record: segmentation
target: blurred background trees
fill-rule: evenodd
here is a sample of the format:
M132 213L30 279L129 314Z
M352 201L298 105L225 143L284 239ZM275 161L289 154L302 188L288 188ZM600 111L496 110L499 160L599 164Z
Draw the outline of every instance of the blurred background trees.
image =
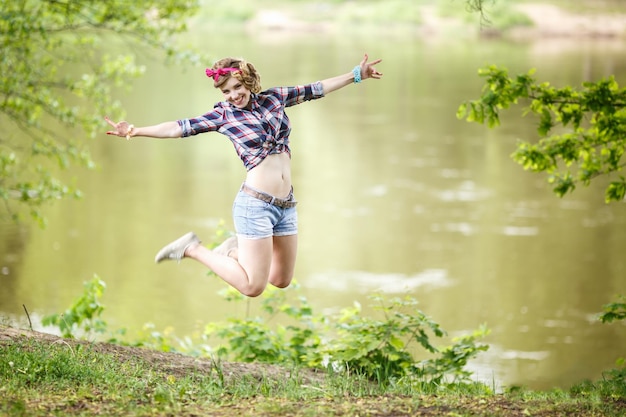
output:
M72 180L63 179L58 173L73 164L90 168L95 165L90 156L86 139L102 132L103 115L120 116L120 104L113 93L116 88L127 86L130 79L141 75L144 69L135 63L135 48L151 48L170 58L179 59L170 37L185 30L186 18L198 9L196 1L180 0L145 0L134 2L119 0L102 1L94 0L25 0L3 2L0 6L0 41L2 45L0 101L0 197L10 215L17 220L26 212L42 224L44 219L39 208L46 202L67 197L80 197L80 192L72 187ZM119 54L101 55L101 44L116 45Z

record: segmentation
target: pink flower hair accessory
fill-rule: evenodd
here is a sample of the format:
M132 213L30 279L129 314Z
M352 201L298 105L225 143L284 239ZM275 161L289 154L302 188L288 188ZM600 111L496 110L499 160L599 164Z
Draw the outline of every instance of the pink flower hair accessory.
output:
M215 82L217 82L220 76L228 74L230 72L240 71L240 69L238 68L226 67L228 68L219 68L214 70L209 68L206 69L205 72L208 77L213 78Z

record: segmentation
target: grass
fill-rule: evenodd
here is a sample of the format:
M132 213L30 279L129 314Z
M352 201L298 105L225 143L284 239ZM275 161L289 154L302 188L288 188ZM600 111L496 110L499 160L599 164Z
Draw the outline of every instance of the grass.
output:
M287 369L271 365L222 363L175 354L100 343L91 343L0 327L0 416L83 416L104 415L127 416L187 416L208 415L231 416L380 416L397 416L401 415L430 416L446 415L455 416L616 416L626 414L626 400L623 394L623 375L620 390L607 390L606 384L587 382L569 391L533 392L519 389L502 394L494 394L491 389L480 384L459 386L436 387L398 381L384 388L357 375L340 375L301 369Z
M228 401L227 393L232 398L247 397L253 384L244 377L236 385L225 384L216 367L209 372L190 372L178 374L163 363L152 363L131 350L103 351L96 345L49 342L27 338L22 338L1 347L2 359L0 366L3 396L9 400L0 407L0 411L9 415L43 416L48 415L161 415L165 414L190 415L182 409L206 409L205 402L210 400L211 407Z

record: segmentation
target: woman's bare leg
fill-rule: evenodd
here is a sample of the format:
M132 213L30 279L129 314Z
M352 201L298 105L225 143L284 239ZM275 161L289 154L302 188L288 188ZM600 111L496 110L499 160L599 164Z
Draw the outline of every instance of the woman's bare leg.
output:
M272 237L261 239L248 239L238 238L238 249L236 253L237 259L216 253L201 245L192 245L186 249L184 256L197 260L209 268L226 282L246 296L255 297L263 292L267 284L271 269L273 245Z
M295 269L295 265L297 250L297 235L291 235L289 236L274 236L273 241L272 262L270 268L269 283L279 288L286 288L292 281ZM238 261L238 247L228 250L228 256Z
M294 274L297 249L297 235L284 236L275 236L273 239L273 248L272 259L269 276L269 282L273 285L279 288L285 288L291 283Z

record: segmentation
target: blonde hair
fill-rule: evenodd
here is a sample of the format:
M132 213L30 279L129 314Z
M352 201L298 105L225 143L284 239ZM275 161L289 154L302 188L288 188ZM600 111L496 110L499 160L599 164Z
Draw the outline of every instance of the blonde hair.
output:
M211 69L216 70L222 68L239 68L240 71L229 72L219 77L214 83L214 88L220 88L231 77L237 78L247 88L253 93L259 93L261 90L260 75L252 64L245 61L246 60L235 58L224 58L214 63Z

